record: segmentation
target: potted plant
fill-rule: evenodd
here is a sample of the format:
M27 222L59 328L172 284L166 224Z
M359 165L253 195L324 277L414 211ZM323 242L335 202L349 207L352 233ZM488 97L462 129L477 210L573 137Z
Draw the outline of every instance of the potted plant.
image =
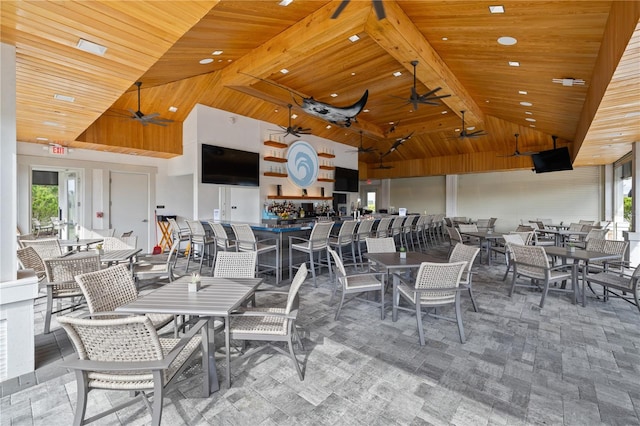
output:
M104 254L103 245L104 244L100 243L96 245L96 248L99 255L100 255Z
M197 273L192 273L191 277L191 281L188 284L188 291L191 292L195 292L199 291L201 283L201 278L199 274Z
M406 259L406 248L403 246L402 245L399 249L400 257L402 259Z
M575 248L574 244L570 243L567 246L567 251L571 253L575 252Z

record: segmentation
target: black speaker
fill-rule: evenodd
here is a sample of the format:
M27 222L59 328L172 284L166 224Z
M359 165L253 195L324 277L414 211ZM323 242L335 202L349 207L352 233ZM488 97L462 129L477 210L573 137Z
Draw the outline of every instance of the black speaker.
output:
M319 188L321 189L321 196L324 197L325 195L324 187Z
M281 185L277 185L277 196L282 196L282 187Z

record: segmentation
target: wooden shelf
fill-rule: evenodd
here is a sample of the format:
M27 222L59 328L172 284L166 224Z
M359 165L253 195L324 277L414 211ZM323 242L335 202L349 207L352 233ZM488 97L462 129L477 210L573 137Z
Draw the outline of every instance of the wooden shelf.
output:
M285 200L331 200L334 198L332 197L310 196L284 196L270 195L266 198L270 199Z
M288 174L284 173L270 172L264 172L264 176L277 177L285 178L288 177Z
M319 178L316 180L319 182L335 182L335 179Z
M335 158L335 155L333 154L328 153L324 152L319 152L321 153L317 153L318 158L319 157L330 158Z
M282 163L286 163L288 159L280 157L265 156L264 159L266 161Z
M264 145L273 147L278 148L287 148L288 146L288 144L276 141L266 140L268 141L264 141Z
M326 170L335 170L335 167L333 166L320 165L319 168L319 169Z

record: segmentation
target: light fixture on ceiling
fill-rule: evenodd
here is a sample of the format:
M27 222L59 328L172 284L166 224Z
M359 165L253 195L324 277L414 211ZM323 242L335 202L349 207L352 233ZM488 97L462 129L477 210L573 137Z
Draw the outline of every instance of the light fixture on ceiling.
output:
M448 41L448 37L442 37L441 40L444 41Z
M285 68L284 68L280 70L280 73L284 74L288 74L289 72L289 70Z
M221 50L216 50L212 52L213 57L214 56L218 56L222 54L224 52Z
M525 111L525 114L527 115L531 115L534 114L530 111Z
M361 39L360 38L358 35L353 35L348 38L351 42L356 42Z
M351 72L351 76L355 76L357 74L355 72Z
M297 114L296 115L295 113L291 115L292 120L293 119L296 119L298 117Z
M393 73L393 76L398 77L402 75L403 74L399 71L397 71Z
M101 45L81 38L77 43L76 47L80 50L100 56L104 56L107 50L107 47Z
M449 112L445 110L440 112L442 113L440 114L444 114L443 115L448 113Z
M507 36L502 36L498 38L497 41L500 45L509 46L514 45L517 43L517 39L513 37Z
M59 123L49 121L45 121L41 123L48 126L57 127L59 126Z
M68 102L74 102L75 100L75 98L71 96L58 94L54 94L54 99L60 100Z
M524 119L527 121L532 122L536 122L536 119L527 117L527 118Z
M171 106L167 109L171 112L177 112L178 108L174 106Z
M505 12L504 7L505 6L499 5L490 5L489 8L490 13L493 14L500 14Z
M334 98L338 96L338 94L336 93L332 93L330 96Z
M560 79L555 78L551 80L553 83L560 84L567 87L578 86L583 86L585 83L585 81L581 79L568 78L564 78Z
M534 105L530 102L526 102L522 101L524 102L520 102L520 105L525 106L532 106Z
M509 66L514 67L519 67L520 65L521 64L517 61L509 61L508 64Z
M292 0L282 0L278 3L280 7L281 6L285 7L289 5L294 1Z
M326 129L330 129L333 127L331 125L327 125L326 128Z
M529 93L526 91L521 90L517 92L522 95L526 95Z
M43 141L48 141L48 138L42 137L36 137L36 140Z
M369 109L365 109L361 112L367 113L371 111Z
M213 62L214 61L213 58L204 58L199 61L200 64L208 64Z

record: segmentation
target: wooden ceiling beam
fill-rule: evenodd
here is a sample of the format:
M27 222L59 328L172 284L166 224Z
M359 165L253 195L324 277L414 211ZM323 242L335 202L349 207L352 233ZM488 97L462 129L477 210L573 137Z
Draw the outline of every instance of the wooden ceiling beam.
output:
M413 72L411 61L418 60L419 64L416 68L416 78L430 89L443 88L437 95L450 94L450 97L440 100L459 116L461 116L460 111L465 111L465 120L471 125L477 126L484 121L484 114L468 92L414 24L395 1L385 2L386 19L378 20L375 14L370 14L365 25L365 30L387 53L393 57L409 71Z

